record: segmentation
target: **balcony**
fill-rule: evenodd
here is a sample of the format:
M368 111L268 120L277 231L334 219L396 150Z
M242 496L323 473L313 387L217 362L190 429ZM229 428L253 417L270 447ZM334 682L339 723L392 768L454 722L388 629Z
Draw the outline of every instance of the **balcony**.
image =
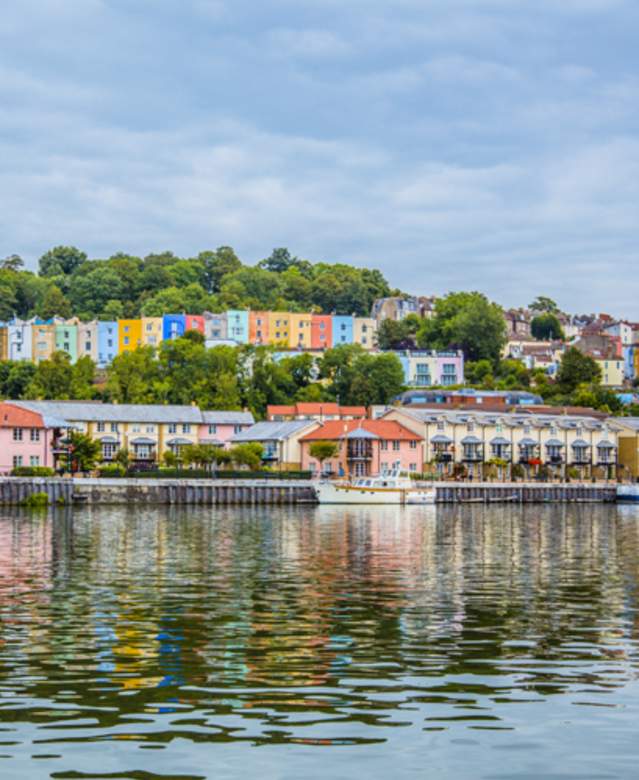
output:
M373 454L373 449L370 441L362 440L350 441L347 450L347 459L350 461L365 461L372 460Z
M462 459L465 462L483 462L484 459L483 454L483 449L479 447L464 447Z

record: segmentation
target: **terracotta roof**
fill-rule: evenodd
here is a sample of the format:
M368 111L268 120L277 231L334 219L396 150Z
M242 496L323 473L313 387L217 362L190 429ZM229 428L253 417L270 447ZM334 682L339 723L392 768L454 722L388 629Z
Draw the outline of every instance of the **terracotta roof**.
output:
M267 415L269 416L273 415L288 414L295 414L295 405L267 405Z
M46 428L41 414L12 405L8 403L0 403L0 427Z
M355 415L363 417L366 417L367 413L366 407L362 406L340 406L340 412L342 415L346 414L351 415Z
M360 429L376 435L381 439L390 440L421 441L422 437L414 433L396 421L362 419L364 420L333 420L324 422L318 428L302 437L299 441L337 440L353 431Z
M304 402L296 404L296 409L298 414L339 414L339 407L337 403L321 403Z

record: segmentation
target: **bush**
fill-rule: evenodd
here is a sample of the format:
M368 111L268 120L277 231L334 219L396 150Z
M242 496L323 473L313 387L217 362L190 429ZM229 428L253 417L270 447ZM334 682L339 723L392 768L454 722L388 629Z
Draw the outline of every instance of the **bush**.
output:
M12 470L11 475L17 477L52 477L56 474L53 469L49 467L39 466L20 466L22 467L17 467Z
M126 476L127 472L123 466L119 464L109 464L101 466L98 470L99 477L104 478L117 478Z
M47 507L49 504L49 497L47 493L43 492L36 492L21 501L20 504L22 506L34 508Z
M312 475L310 471L299 471L295 470L283 471L249 471L223 470L213 471L201 469L183 469L161 468L160 469L139 471L130 469L125 476L138 479L258 479L270 480L285 479L311 479Z

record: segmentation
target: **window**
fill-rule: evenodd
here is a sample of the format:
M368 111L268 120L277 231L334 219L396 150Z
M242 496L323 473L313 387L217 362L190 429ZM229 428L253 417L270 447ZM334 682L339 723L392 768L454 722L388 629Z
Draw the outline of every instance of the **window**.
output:
M411 441L410 444L410 448L413 449L417 449L417 442L415 441Z
M115 432L116 434L119 430L119 426L118 423L111 423L110 428L111 432Z
M380 449L386 451L384 450L388 450L388 441L383 440L380 444Z
M132 432L137 433L141 432L141 426L138 424L133 424L132 427Z
M243 428L243 426L241 425L234 425L234 433L237 434L242 432Z
M148 323L147 322L146 328L147 332L151 332L153 328L152 324Z
M191 425L189 424L183 424L182 427L182 433L187 434L191 432Z
M13 466L14 468L23 466L23 457L20 455L14 455L13 458Z
M146 430L147 433L155 433L155 426L153 425L147 425L145 430Z
M30 466L35 467L39 466L40 464L40 457L38 456L30 456Z
M475 426L473 422L468 422L467 425L467 432L470 433L474 432L475 428Z
M172 423L168 425L168 432L172 434L175 434L177 431L177 424L173 423Z
M105 423L103 422L98 422L97 425L97 431L100 432L104 432L106 427Z
M217 425L215 424L209 424L208 429L208 433L213 435L217 433Z
M526 434L530 434L531 432L531 426L526 424L525 426L524 424L524 433Z
M112 340L108 340L107 345L110 348L114 347L113 346L113 342Z
M442 421L438 421L437 424L437 430L441 432L443 432L445 429L445 423Z
M89 341L85 342L85 350L86 352L90 352L91 350L91 342L87 342Z
M64 351L65 351L69 352L70 348L69 343L67 342L65 342L63 346Z
M400 441L396 440L394 440L392 444L392 447L394 451L399 451L400 449Z
M124 332L127 333L129 332L129 326L124 326Z
M128 337L124 337L123 341L124 345L129 345L130 341Z
M40 430L38 429L31 429L30 434L30 440L33 442L39 442L40 440Z
M409 470L412 472L416 472L417 470L417 464L415 463L411 463L409 466Z
M23 429L19 428L14 428L13 431L13 440L16 441L22 441L23 439Z
M118 448L116 444L107 442L102 444L102 454L103 460L111 460Z

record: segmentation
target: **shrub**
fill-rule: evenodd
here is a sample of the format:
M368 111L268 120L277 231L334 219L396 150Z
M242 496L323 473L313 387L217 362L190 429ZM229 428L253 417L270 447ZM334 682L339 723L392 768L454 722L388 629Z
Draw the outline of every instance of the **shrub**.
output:
M43 492L36 492L21 501L20 504L22 506L34 508L47 507L49 504L49 497L47 493Z
M11 475L17 477L52 477L56 474L53 469L49 467L39 466L20 466L22 467L17 467L12 470Z
M109 464L101 466L98 470L99 477L106 478L113 478L124 477L127 472L123 466L119 464Z

